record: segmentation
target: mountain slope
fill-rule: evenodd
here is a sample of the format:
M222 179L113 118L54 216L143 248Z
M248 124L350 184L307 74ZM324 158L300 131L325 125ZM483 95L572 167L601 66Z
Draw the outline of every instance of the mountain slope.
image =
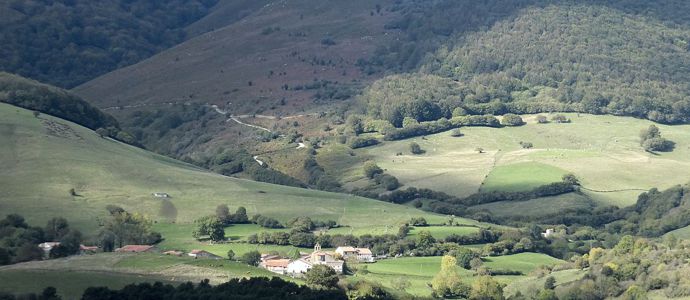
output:
M0 70L7 71L63 87L72 87L105 73L137 62L182 41L187 37L183 28L204 16L218 0L186 0L164 1L133 0L87 1L82 0L66 1L33 1L0 1L0 16L5 16L0 29Z
M299 0L295 1L273 1L238 22L194 38L138 64L105 75L75 88L76 92L102 108L113 107L144 109L148 106L158 106L162 103L208 103L217 104L233 113L263 113L268 114L291 113L311 106L316 98L322 102L345 99L352 96L350 89L368 81L366 74L362 74L356 64L358 59L369 56L377 45L395 39L395 31L385 31L383 26L394 14L377 9L375 4L368 1L320 1ZM215 8L215 14L199 22L220 22L224 13L233 18L234 10L225 11L222 6L234 4L226 1ZM391 1L381 1L383 8Z
M435 107L438 112L434 118L449 117L456 108L463 108L459 113L481 114L530 113L558 111L568 111L635 116L663 123L686 123L690 121L690 90L687 84L690 65L690 27L681 20L676 24L672 17L651 17L645 14L662 8L666 14L672 9L689 9L687 3L674 3L665 9L655 2L639 3L640 11L615 3L555 1L551 3L533 0L533 4L517 10L513 16L496 22L489 27L472 32L454 34L439 44L439 50L427 55L419 69L421 73L430 75L390 76L372 85L362 98L373 115L397 124L402 117L418 117L402 105L421 102ZM400 103L388 103L387 94L413 89L416 98L404 97ZM415 19L431 21L431 17L423 16ZM426 91L414 88L427 85ZM430 94L443 97L425 97ZM449 6L450 12L458 7Z
M260 213L283 221L296 216L306 215L320 219L331 219L354 228L377 228L395 225L414 216L424 216L431 220L441 220L441 217L410 208L347 195L321 192L273 185L220 176L183 163L108 139L101 138L92 131L70 122L44 115L37 118L29 111L0 102L0 196L0 210L4 213L18 213L24 215L31 224L42 224L52 217L62 216L88 234L97 231L97 218L104 216L106 204L115 204L134 212L145 213L155 219L185 223L212 213L217 205L224 203L232 207L245 206L250 214ZM162 200L151 195L156 192L171 194L171 200ZM73 187L78 196L69 195Z

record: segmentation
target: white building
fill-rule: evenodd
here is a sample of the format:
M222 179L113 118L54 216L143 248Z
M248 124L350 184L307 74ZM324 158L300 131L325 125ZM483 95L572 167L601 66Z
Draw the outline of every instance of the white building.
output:
M313 252L309 255L293 261L288 264L287 269L287 273L293 276L299 276L305 273L315 265L325 265L330 267L335 270L339 274L343 274L344 261L337 258L335 254L336 253L321 251L321 245L316 244Z
M287 273L294 276L298 276L298 275L306 273L310 268L311 270L312 265L302 258L290 262L288 265L287 269Z
M357 248L347 246L343 247L339 247L334 251L345 259L355 259L362 262L374 262L374 258L372 253L370 249L366 248Z
M544 238L548 238L554 234L555 234L555 229L551 228L547 229L546 230L543 234L542 232L541 234Z

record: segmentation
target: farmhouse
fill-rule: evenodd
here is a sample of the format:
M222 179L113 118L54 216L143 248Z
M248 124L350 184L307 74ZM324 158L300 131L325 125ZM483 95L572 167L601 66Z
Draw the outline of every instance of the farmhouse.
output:
M362 262L374 262L374 258L372 253L369 248L357 248L346 246L344 247L339 247L334 251L345 259L355 259Z
M290 263L290 259L269 259L271 260L266 260L261 262L259 266L263 268L274 273L281 274L286 274L288 271L288 267Z
M221 259L221 257L204 250L192 250L188 255L188 256L196 258L200 258L217 259Z
M115 252L128 253L139 253L148 252L152 250L154 246L146 245L126 245L122 247L115 250Z
M335 253L329 252L321 251L321 246L317 243L314 248L314 250L311 254L289 263L287 269L287 273L293 276L298 276L305 273L315 265L325 265L330 267L336 271L336 273L342 274L343 271L344 261L335 257Z

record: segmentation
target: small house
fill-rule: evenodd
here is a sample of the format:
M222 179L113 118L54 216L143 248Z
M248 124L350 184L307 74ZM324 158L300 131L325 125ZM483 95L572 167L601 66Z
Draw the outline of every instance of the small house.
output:
M344 247L339 247L334 251L345 259L355 259L361 262L373 262L375 260L371 251L369 248L358 248L346 246Z
M153 193L153 196L157 198L171 198L171 196L169 194L161 192L155 192L157 193Z
M269 259L271 260L267 260L260 263L260 267L277 274L286 274L290 263L290 259Z

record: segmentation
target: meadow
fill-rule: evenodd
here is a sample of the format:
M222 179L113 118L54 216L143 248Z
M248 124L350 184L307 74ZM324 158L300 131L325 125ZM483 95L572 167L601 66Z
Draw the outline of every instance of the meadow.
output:
M663 189L690 181L690 125L671 126L655 124L660 128L662 135L676 143L675 151L666 153L648 153L639 144L639 132L654 123L646 120L608 115L566 114L573 122L538 124L533 115L522 116L528 124L518 127L493 128L479 127L464 127L459 130L465 135L461 137L451 137L449 132L385 143L355 151L362 161L370 159L375 161L390 174L396 176L404 185L438 190L462 197L481 191L510 191L527 190L536 186L558 181L564 173L573 173L580 179L583 186L594 191L584 190L585 194L600 204L626 206L634 204L640 192L655 187ZM417 143L427 152L421 155L410 155L409 145L412 141ZM534 145L532 149L523 149L519 142L529 142ZM351 168L349 174L361 174L361 169ZM478 153L477 148L483 148L483 153Z
M362 278L376 282L378 282L384 286L392 288L394 280L398 278L403 277L409 281L412 285L405 291L418 296L429 296L431 292L427 285L440 270L441 257L406 257L402 258L396 258L379 261L373 264L366 265L368 272L367 274L358 273L352 279ZM510 270L519 271L526 275L514 276L496 276L496 279L503 283L507 284L522 279L527 278L527 274L542 265L557 265L564 261L543 254L531 253L522 253L518 254L498 257L492 257L484 258L484 265L491 269ZM474 271L458 268L459 273L464 282L470 284L474 279Z
M188 281L199 282L204 279L208 279L215 284L224 282L231 278L235 278L251 276L277 276L267 271L241 263L224 260L219 261L204 259L196 259L185 256L181 257L167 256L155 253L130 254L110 253L102 253L94 255L80 256L54 260L27 263L0 267L0 292L22 293L39 292L49 286L57 288L59 294L67 299L78 299L86 288L93 286L106 286L110 288L121 288L131 283L152 282L160 281L164 283L177 284Z
M298 216L307 216L319 220L334 220L357 231L384 231L388 228L394 228L413 217L424 217L435 223L443 222L446 217L421 211L414 208L348 195L274 185L218 175L178 161L108 139L101 138L92 131L72 123L45 115L34 117L30 111L5 104L0 104L0 170L0 211L24 215L29 223L41 226L50 218L61 216L89 236L98 230L98 219L106 215L105 207L110 204L118 205L131 212L137 212L150 216L154 221L179 225L188 224L202 216L213 214L217 205L226 203L232 211L239 206L245 206L250 216L258 213L275 218L282 222ZM168 193L172 198L163 201L151 195L156 192ZM164 201L169 201L173 208L162 209ZM75 189L76 196L70 195L70 189Z

